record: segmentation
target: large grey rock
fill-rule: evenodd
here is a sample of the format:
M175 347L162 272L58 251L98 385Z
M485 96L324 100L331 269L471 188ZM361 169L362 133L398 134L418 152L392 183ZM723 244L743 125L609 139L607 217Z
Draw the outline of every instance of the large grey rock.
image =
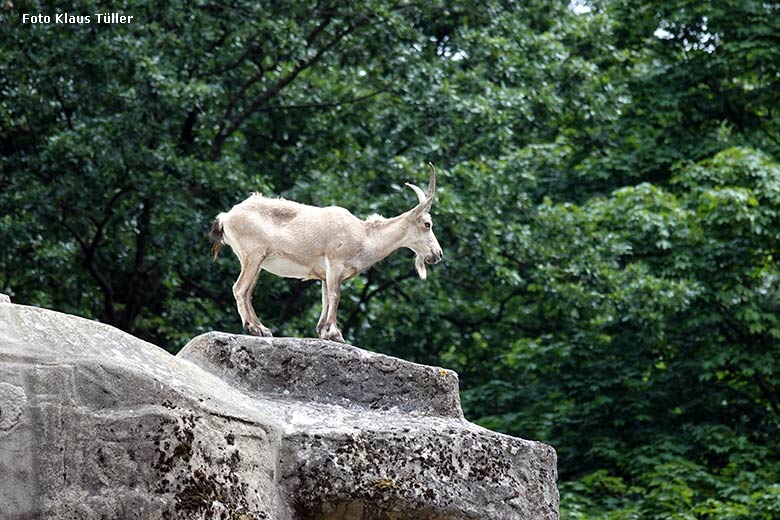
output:
M1 304L0 315L0 518L16 520L38 518L86 520L109 519L219 518L292 520L292 514L279 483L278 464L281 452L282 427L250 398L212 375L155 347L109 326L63 314L19 305Z
M416 519L506 519L557 518L555 452L548 446L491 432L464 421L459 401L457 376L453 371L415 364L341 344L318 340L272 339L230 335L216 332L195 338L178 354L253 396L283 424L284 436L280 469L283 482L297 518Z
M269 339L212 332L193 339L177 357L103 324L45 310L0 304L0 476L0 518L211 518L301 520L557 519L556 453L548 446L491 432L464 421L459 403L457 377L452 371L419 365L335 343L314 340Z

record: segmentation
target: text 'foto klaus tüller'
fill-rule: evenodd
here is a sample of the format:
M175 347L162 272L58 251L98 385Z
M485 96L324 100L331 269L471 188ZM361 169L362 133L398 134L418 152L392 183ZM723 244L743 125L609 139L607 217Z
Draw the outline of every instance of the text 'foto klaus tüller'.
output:
M22 23L41 24L88 24L92 23L105 24L125 24L132 23L134 16L117 13L96 13L89 15L75 15L66 12L53 15L39 14L32 14L26 13L22 14Z

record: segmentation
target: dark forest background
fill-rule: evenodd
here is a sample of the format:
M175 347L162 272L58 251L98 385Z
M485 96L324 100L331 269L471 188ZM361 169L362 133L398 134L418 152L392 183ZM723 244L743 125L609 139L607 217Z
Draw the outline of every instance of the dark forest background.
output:
M389 216L412 207L417 199L402 183L426 184L428 160L440 171L433 217L445 257L424 282L415 277L411 253L401 251L343 288L340 322L350 344L459 371L466 417L492 429L549 443L558 450L563 519L780 519L780 4L773 0L702 2L683 0L523 1L183 1L66 2L13 0L0 9L0 289L17 301L101 320L175 352L195 335L213 329L241 332L231 290L239 265L227 250L212 264L207 234L212 219L254 191L317 205L339 204L364 217L376 212ZM254 299L259 315L278 335L313 336L320 303L318 285L262 275ZM21 13L73 14L118 11L135 16L129 25L22 25Z

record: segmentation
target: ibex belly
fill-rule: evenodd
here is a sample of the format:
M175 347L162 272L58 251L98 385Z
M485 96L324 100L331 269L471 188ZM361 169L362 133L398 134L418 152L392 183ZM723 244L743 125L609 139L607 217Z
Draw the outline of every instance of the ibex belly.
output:
M271 273L281 277L293 278L305 280L310 279L321 279L322 277L310 266L303 265L285 257L273 256L268 256L262 264L261 268Z

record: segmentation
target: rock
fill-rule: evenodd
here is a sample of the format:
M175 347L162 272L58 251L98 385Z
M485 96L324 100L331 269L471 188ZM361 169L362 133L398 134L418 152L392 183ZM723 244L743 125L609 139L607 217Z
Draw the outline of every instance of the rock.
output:
M228 511L226 518L292 520L292 514L280 485L277 466L281 450L282 426L254 403L253 399L206 372L162 350L107 325L51 311L17 305L1 305L0 310L0 506L0 519L42 518L83 520L112 519L220 518L219 512Z
M11 300L9 296L4 294L0 293L0 303L11 303Z
M50 311L16 305L0 305L0 476L0 518L135 518L321 520L557 519L556 454L549 446L491 432L465 421L459 405L457 375L449 370L419 365L328 341L260 338L213 332L194 338L177 357L106 325Z
M233 385L244 389L253 395L284 396L289 399L313 403L324 403L371 410L389 410L414 414L463 419L459 398L457 374L449 370L416 364L342 344L318 339L264 338L212 332L195 338L179 353L179 357L191 361Z
M290 498L297 519L468 519L472 520L545 519L557 518L556 460L554 450L548 446L491 432L465 421L460 407L457 375L452 371L411 363L342 344L313 339L305 340L261 338L212 332L195 338L178 354L256 398L284 427L283 453L280 461L281 483Z

